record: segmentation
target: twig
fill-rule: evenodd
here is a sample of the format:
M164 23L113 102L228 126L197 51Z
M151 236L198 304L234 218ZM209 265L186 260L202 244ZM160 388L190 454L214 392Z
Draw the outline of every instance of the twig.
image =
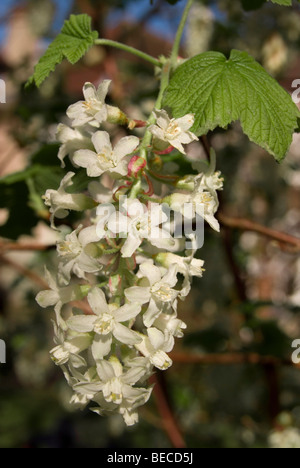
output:
M11 251L45 251L49 249L49 250L55 247L55 245L51 245L41 244L33 242L24 243L22 242L12 242L4 241L0 240L0 252Z
M11 267L22 275L28 278L36 284L41 287L45 289L49 289L49 287L46 281L42 279L39 275L14 261L8 258L1 255L0 256L0 265L3 264Z
M181 352L171 352L169 355L173 362L189 364L214 365L248 364L261 365L283 366L288 366L300 369L300 364L296 364L288 359L282 359L272 356L265 356L254 353L218 353L201 355Z
M278 366L273 363L267 363L262 365L265 377L266 385L268 389L268 412L270 419L271 425L275 426L278 415L280 412L280 390L278 372Z
M232 232L229 228L225 228L222 232L223 243L229 265L235 282L236 290L240 301L244 302L247 301L247 294L246 285L244 281L238 264L235 258L233 247L232 238Z
M150 377L150 382L155 384L153 391L157 407L161 416L162 422L164 429L170 440L172 444L175 448L186 448L186 444L184 440L178 425L168 401L168 397L166 391L162 373L159 373Z
M249 231L258 233L273 240L277 241L281 244L286 244L290 245L294 247L293 252L300 252L300 239L292 235L279 231L269 228L244 218L237 218L228 216L223 213L219 213L218 218L221 224L226 227L237 229L245 231Z

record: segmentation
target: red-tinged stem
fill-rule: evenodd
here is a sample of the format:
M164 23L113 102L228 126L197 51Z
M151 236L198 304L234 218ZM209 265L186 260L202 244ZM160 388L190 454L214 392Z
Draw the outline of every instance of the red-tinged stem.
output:
M125 188L128 189L132 186L132 182L126 181L128 182L124 183L126 184L119 187L118 188L114 193L113 196L114 201L117 202L119 201L116 196L116 195L120 190Z
M173 181L174 183L177 182L180 178L179 176L175 176L165 175L158 174L154 172L149 169L148 168L148 172L155 178L164 181Z
M144 173L144 176L148 184L149 191L148 189L148 191L143 194L151 197L154 194L154 190L153 185L151 181L146 173Z
M150 381L154 386L153 392L157 407L161 417L163 428L172 444L176 448L186 448L186 444L182 435L179 427L169 403L167 394L165 386L164 377L162 373L158 373L151 376Z
M166 150L162 151L155 151L155 154L162 155L167 155L171 153L174 149L174 147L173 146L169 146Z
M133 120L134 124L135 122L135 127L133 128L142 128L147 126L147 122L146 121L138 120Z

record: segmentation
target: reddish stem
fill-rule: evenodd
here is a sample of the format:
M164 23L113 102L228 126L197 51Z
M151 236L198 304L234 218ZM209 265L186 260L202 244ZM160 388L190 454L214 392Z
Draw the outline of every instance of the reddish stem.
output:
M162 419L162 425L172 444L176 448L186 448L186 444L184 440L172 410L169 404L168 398L165 387L164 382L164 378L162 373L154 374L150 379L150 383L155 384L153 391L157 407Z
M155 151L155 154L162 155L166 155L171 153L174 149L174 147L173 146L169 146L166 150L159 152L161 151Z

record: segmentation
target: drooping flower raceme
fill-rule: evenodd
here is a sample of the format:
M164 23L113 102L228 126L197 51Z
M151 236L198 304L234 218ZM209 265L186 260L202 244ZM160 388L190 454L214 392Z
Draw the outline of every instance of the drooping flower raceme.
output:
M173 364L170 354L176 338L182 338L186 325L178 315L178 305L189 293L193 276L201 278L204 272L202 259L196 258L197 251L185 242L192 237L183 230L182 238L178 238L175 224L191 223L198 215L218 232L219 225L215 215L218 208L218 190L222 189L223 183L220 173L216 172L214 151L209 164L203 162L191 163L191 173L184 176L172 174L169 191L159 186L169 179L158 171L164 171L163 147L169 152L174 149L185 155L185 146L198 139L191 131L195 118L191 113L177 119L171 118L165 110L154 110L155 123L145 127L152 144L146 146L135 134L112 140L108 132L100 127L107 122L135 127L122 111L105 103L111 81L105 80L97 89L89 82L83 88L84 100L70 106L66 112L72 125L59 124L57 138L62 143L58 156L64 166L67 155L75 170L66 174L57 190L48 189L43 199L49 208L51 223L54 229L61 230L61 238L57 244L58 267L54 275L46 272L49 290L38 293L37 300L41 307L53 307L55 312L55 346L51 352L52 361L61 366L68 383L73 389L72 404L81 408L91 404L90 409L100 415L119 413L128 426L138 422L137 408L149 400L152 388L147 382L155 368L165 370ZM77 216L68 218L67 226L61 227L64 219L74 212Z

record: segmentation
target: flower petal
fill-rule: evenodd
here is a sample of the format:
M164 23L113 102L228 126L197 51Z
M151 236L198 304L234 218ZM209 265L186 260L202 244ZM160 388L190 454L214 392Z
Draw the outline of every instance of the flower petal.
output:
M150 288L146 287L133 286L125 290L125 296L129 301L134 303L143 304L147 303L150 299Z
M36 300L39 305L44 308L55 305L58 301L59 299L59 295L57 291L47 290L38 293L37 297L36 295Z
M130 234L129 235L123 246L121 250L122 255L124 258L128 258L132 256L137 249L141 244L143 240Z
M111 80L104 80L103 82L99 84L96 95L97 95L97 99L101 102L104 103L106 97L108 93L109 88L111 83Z
M165 342L165 337L163 333L157 329L153 327L148 329L147 331L149 339L152 345L155 349L159 349L159 348L163 347L163 346Z
M124 374L123 373L122 381L126 384L133 385L145 375L145 368L141 366L137 366L133 368L132 368L129 370Z
M94 165L97 161L97 157L96 153L90 150L86 149L87 150L79 150L74 153L73 159L74 161L78 166L86 168L90 166L90 165Z
M176 119L176 121L179 127L185 132L191 128L193 126L194 122L194 114L188 114L180 118Z
M157 306L154 300L151 300L149 304L149 306L147 310L143 316L143 321L145 325L147 328L151 327L153 323L161 313L161 311Z
M143 263L140 265L140 274L145 277L147 277L148 281L149 281L151 286L161 280L161 276L162 276L159 268L152 263L152 261L148 261Z
M110 313L109 310L105 296L104 292L100 289L96 287L94 287L89 293L87 297L88 301L89 304L95 314L99 316L103 315L105 313Z
M97 131L92 137L92 141L95 148L97 152L98 153L102 151L104 147L108 147L111 149L112 149L109 135L106 131Z
M116 323L113 332L114 337L119 341L122 343L129 345L133 345L138 343L142 341L139 335L134 331L124 326L119 323Z
M111 349L112 339L112 335L110 334L106 335L102 335L96 334L93 341L91 348L93 357L95 360L97 362L107 355L108 355Z
M95 87L92 83L88 82L86 82L83 87L83 94L86 101L88 101L96 99L96 91Z
M157 125L163 129L166 130L168 127L170 123L170 119L166 111L162 109L163 110L156 110L156 108L153 112L156 118Z
M141 310L141 306L135 301L135 303L130 304L126 304L121 307L118 309L113 313L114 317L117 322L124 322L129 320L135 317L139 314Z
M139 138L138 138L134 136L126 136L128 137L121 138L114 148L114 154L116 161L120 161L125 156L130 154L138 147L139 143Z
M105 382L115 377L115 374L114 369L110 362L104 360L97 363L97 372L101 380L101 381Z
M91 316L85 315L74 315L67 320L67 324L70 329L79 332L91 332L93 329L94 323L97 319L97 317L95 316L89 315Z

